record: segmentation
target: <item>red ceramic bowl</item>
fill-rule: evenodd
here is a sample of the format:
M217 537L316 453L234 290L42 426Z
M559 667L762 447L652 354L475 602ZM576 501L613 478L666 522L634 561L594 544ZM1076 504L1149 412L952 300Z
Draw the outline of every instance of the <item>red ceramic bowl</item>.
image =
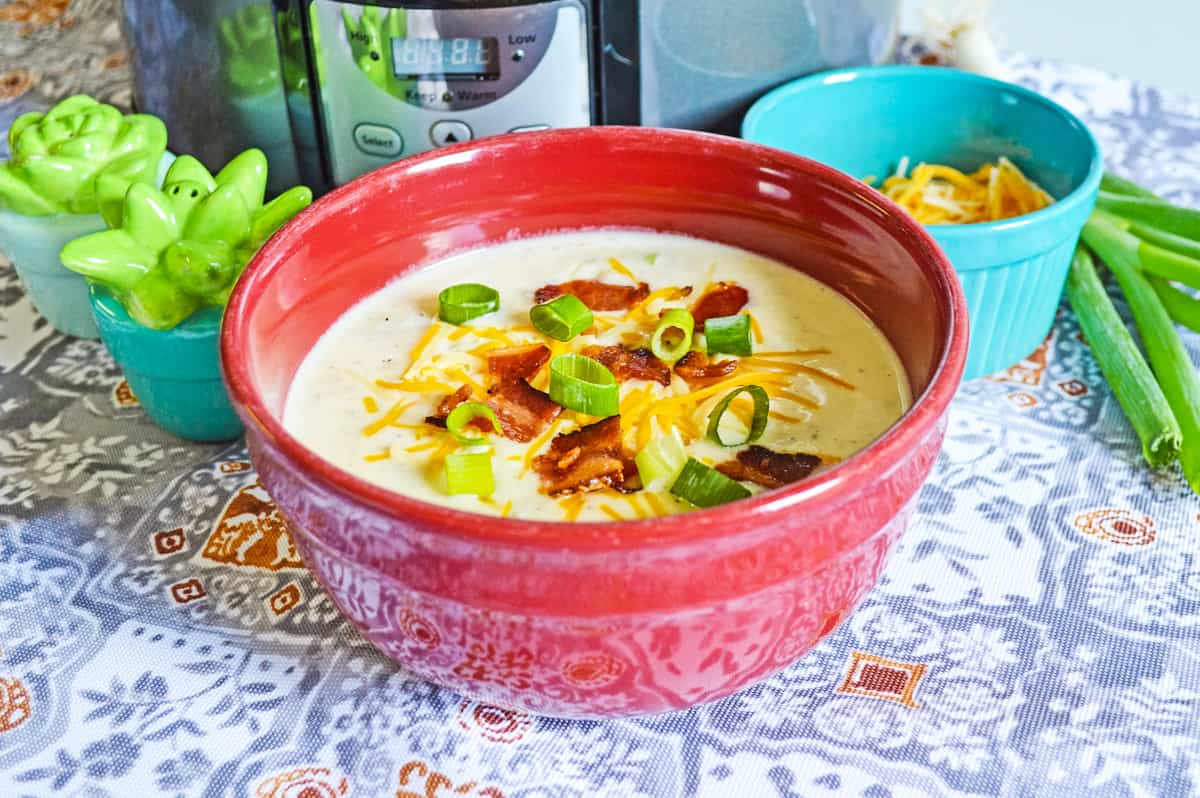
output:
M288 520L299 551L337 605L373 644L416 674L475 699L549 715L595 717L661 712L719 698L791 664L837 626L874 583L906 523L914 498L940 450L946 410L962 375L967 333L964 301L950 265L922 228L868 187L815 162L730 138L648 129L590 128L486 139L404 160L374 172L322 198L274 237L251 263L227 306L221 344L226 379L260 476ZM397 276L461 250L561 230L607 227L639 228L686 234L741 247L787 262L837 289L867 312L890 338L907 368L917 401L911 411L871 447L814 479L723 507L654 520L607 523L534 522L481 516L413 500L363 481L325 462L290 435L279 421L293 374L318 337L347 309Z

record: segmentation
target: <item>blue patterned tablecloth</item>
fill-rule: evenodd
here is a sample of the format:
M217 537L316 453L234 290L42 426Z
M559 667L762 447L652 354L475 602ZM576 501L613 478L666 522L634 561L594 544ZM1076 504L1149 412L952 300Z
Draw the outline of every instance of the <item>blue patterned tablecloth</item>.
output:
M1147 797L1200 794L1200 505L1177 473L1151 474L1067 309L1045 345L1008 373L964 385L954 405L944 453L921 497L918 515L879 585L850 619L811 654L779 676L727 699L683 713L611 722L565 722L477 704L412 677L373 650L344 622L298 561L275 507L257 482L243 447L182 445L148 423L101 344L53 335L28 303L10 266L0 266L0 795L339 797L343 796L561 798L1015 796ZM1190 101L1083 68L1013 59L1013 76L1083 115L1102 142L1112 168L1184 203L1200 201L1200 107ZM128 77L109 0L0 0L0 123L80 88L119 102L128 100Z

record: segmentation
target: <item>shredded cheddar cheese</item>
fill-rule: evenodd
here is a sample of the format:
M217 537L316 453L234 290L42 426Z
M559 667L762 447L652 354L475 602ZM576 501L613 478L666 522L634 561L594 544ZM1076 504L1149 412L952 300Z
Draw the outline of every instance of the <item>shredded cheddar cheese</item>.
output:
M368 425L362 430L362 434L367 437L373 436L396 421L404 412L415 403L400 401L394 404L386 413Z
M377 400L372 396L366 396L362 398L363 407L368 414L375 414L379 411Z
M389 451L384 451L382 452L374 453L365 455L363 459L367 462L377 462L389 459L391 455Z
M607 517L614 521L621 521L626 519L617 510L610 505L606 504L602 504L599 508Z
M1009 159L1002 157L995 163L984 165L969 175L949 166L921 163L908 174L908 158L902 159L896 174L884 180L880 190L923 224L965 224L996 221L1017 217L1042 209L1054 203L1054 198L1029 178Z
M634 273L618 259L614 257L610 257L608 261L609 264L612 269L619 274L626 277L635 283L639 283L640 281Z

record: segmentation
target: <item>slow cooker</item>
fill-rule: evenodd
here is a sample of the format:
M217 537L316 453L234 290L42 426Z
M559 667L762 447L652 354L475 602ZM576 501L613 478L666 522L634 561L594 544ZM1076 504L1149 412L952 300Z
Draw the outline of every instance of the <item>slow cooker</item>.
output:
M215 0L122 0L122 22L131 45L137 108L163 117L173 134L172 149L194 153L213 168L247 146L259 146L270 156L273 186L303 181L323 191L389 162L440 146L495 134L598 124L634 124L733 132L748 105L766 90L798 75L826 68L879 62L889 56L896 40L899 0Z

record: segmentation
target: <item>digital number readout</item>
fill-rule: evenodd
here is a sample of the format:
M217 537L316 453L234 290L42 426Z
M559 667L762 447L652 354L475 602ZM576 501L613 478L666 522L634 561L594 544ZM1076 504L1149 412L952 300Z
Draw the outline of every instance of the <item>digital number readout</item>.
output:
M466 38L416 38L392 39L393 69L397 79L495 79L499 77L499 63L497 39L491 37L482 39Z

